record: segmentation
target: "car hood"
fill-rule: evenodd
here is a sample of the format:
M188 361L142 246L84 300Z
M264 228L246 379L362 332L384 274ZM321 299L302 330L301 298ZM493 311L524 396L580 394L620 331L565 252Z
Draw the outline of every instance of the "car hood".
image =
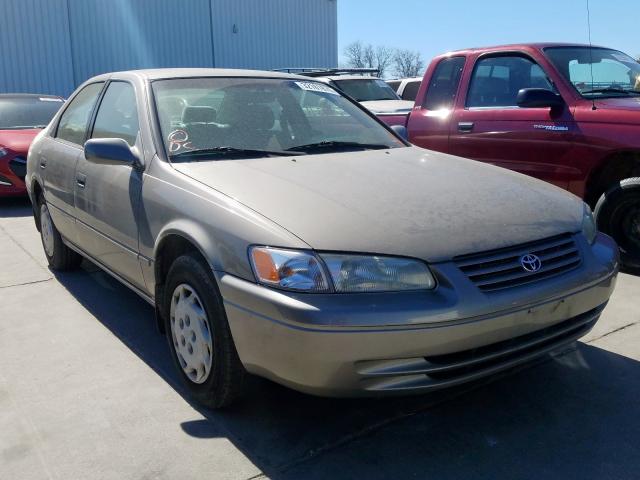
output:
M375 101L367 101L359 102L367 109L374 113L407 113L411 111L415 102L403 100L377 100Z
M602 108L624 110L633 110L639 112L638 120L640 123L640 97L624 97L620 98L609 98L595 101L597 107Z
M316 250L351 251L416 257L433 262L447 260L457 255L504 247L579 229L583 213L582 200L551 185L520 174L489 165L415 147L394 149L317 155L173 164L177 170L235 199L288 230Z
M30 145L34 138L42 129L25 129L23 130L0 130L0 146L8 148L17 153L27 153Z

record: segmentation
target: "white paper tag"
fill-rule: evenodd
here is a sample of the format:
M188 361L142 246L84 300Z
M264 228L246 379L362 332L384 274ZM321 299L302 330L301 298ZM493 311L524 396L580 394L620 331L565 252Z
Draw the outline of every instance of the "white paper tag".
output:
M300 88L304 90L317 92L322 93L327 93L336 95L340 94L332 88L322 83L318 82L308 82L298 81L294 83Z

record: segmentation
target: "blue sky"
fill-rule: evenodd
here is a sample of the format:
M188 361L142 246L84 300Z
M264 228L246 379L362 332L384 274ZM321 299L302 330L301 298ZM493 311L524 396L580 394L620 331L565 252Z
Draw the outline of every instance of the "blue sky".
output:
M586 5L585 0L537 0L533 1L481 0L444 1L422 0L336 0L338 4L338 42L340 60L345 45L357 40L372 44L419 50L426 62L439 53L461 48L508 43L539 41L562 41L588 43ZM636 0L590 0L591 22L591 34L593 43L621 50L637 58L640 54L640 2Z

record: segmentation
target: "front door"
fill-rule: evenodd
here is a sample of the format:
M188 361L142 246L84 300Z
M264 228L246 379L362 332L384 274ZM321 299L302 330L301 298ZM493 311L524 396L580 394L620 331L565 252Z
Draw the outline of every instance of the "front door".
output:
M560 112L552 112L550 108L518 108L516 101L518 91L523 88L543 88L555 91L555 87L540 66L528 57L516 54L502 54L478 58L472 73L466 99L460 99L450 126L450 153L460 156L483 161L514 170L555 184L566 189L569 181L577 174L571 163L571 154L576 127L571 111L567 106Z
M144 282L138 258L138 216L140 209L140 201L142 172L130 165L118 164L100 164L89 162L82 155L77 164L75 198L76 206L77 228L80 246L99 262L137 287L144 288ZM121 81L112 81L108 85L99 105L90 134L90 138L122 138L134 149L139 149L138 116L134 88L130 83Z

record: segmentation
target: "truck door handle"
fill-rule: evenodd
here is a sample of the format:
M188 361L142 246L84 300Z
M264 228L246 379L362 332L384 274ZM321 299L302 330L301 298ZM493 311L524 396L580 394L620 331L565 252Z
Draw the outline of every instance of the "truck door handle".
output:
M77 186L81 188L85 188L86 184L86 180L87 178L85 174L79 173L76 176L76 182Z
M471 132L473 128L474 124L473 122L459 122L458 125L458 130L461 132Z
M46 167L46 163L47 163L45 158L41 158L39 163L40 169L45 169Z

